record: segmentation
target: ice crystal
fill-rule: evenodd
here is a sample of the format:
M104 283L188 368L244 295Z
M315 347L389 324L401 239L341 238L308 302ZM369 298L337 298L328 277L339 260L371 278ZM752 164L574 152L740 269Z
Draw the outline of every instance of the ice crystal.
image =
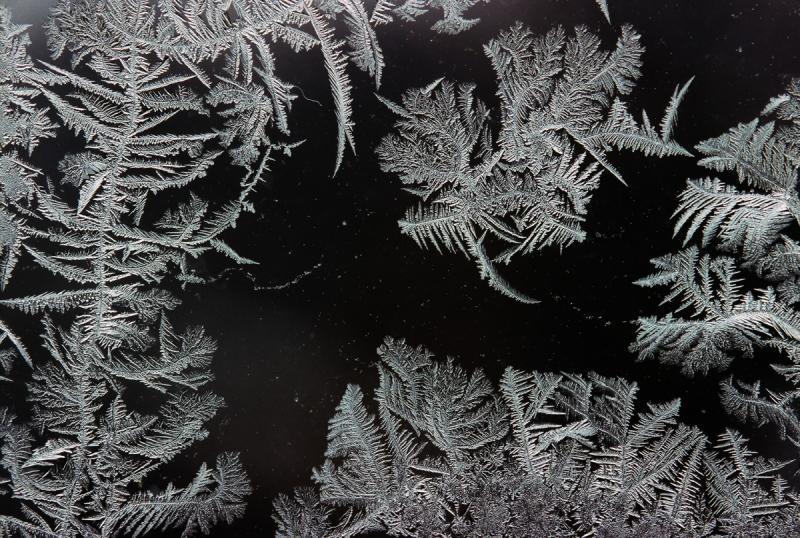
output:
M380 383L374 394L376 414L372 414L359 386L349 385L330 423L325 463L314 471L315 488L298 489L292 497L283 495L275 500L274 514L279 536L354 536L379 531L395 536L621 536L776 535L797 530L796 498L777 474L781 464L762 458L748 449L746 440L735 431L725 430L713 444L697 429L678 422L679 400L637 406L637 384L617 378L522 371L508 367L496 388L480 370L466 371L450 359L438 361L426 349L388 338L378 351Z
M408 190L420 198L420 203L409 209L400 223L401 230L422 246L432 246L440 251L461 252L473 260L492 287L521 302L535 302L509 285L497 271L496 262L507 263L517 254L526 254L550 246L564 247L585 239L583 225L592 195L605 171L622 181L622 175L609 161L608 152L613 149L635 150L657 157L688 154L672 137L678 106L689 85L676 89L659 129L653 126L645 113L637 124L621 98L631 92L640 74L642 48L639 35L629 26L624 26L614 51L603 51L599 38L581 26L570 36L559 27L539 37L519 23L483 47L496 72L501 109L499 133L491 127L487 106L474 96L474 86L439 80L425 88L407 91L399 104L383 99L387 106L400 117L393 133L383 139L377 150L384 171L398 174ZM507 249L493 256L488 253L487 243L505 244Z

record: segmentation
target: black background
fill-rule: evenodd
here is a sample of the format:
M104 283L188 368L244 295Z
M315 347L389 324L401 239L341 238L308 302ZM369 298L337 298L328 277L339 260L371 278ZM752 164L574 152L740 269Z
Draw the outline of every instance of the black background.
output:
M708 175L690 158L649 159L630 153L611 154L629 188L606 175L590 206L586 241L560 252L553 248L517 261L501 270L518 289L543 301L537 305L520 305L491 290L468 259L421 250L399 232L396 222L414 198L402 191L398 179L380 172L373 150L395 119L375 98L369 77L352 69L357 156L347 153L341 171L333 179L336 128L326 75L319 51L298 55L280 48L277 61L281 77L300 86L310 100L296 99L289 121L295 138L307 140L289 159L278 160L255 198L257 215L247 215L227 237L238 251L260 262L259 267L229 272L209 286L188 290L174 318L177 325L202 324L218 341L214 387L229 404L210 427L210 437L157 476L183 483L200 463L223 451L239 451L255 488L246 517L233 525L214 528L214 536L260 536L273 534L270 500L277 494L308 483L312 468L322 462L328 421L348 382L360 384L368 394L376 384L375 350L385 336L405 337L413 344L424 344L439 356L452 355L467 367L483 367L495 381L507 364L526 369L579 372L593 370L638 381L641 401L682 398L684 422L701 426L712 437L733 421L718 406L717 385L727 372L688 380L675 369L652 362L639 363L627 349L634 336L634 318L659 312L660 293L634 287L631 282L649 272L648 259L679 247L669 220L686 179ZM609 0L613 24L609 27L592 0L495 0L470 12L483 20L477 27L457 36L440 36L429 29L436 19L428 16L414 23L396 22L377 31L387 62L380 94L396 100L406 88L424 86L439 76L477 83L479 96L495 106L495 79L481 45L519 19L540 34L558 23L568 28L583 23L599 33L611 49L623 23L634 24L646 48L642 78L627 102L636 116L643 108L658 121L676 85L697 77L680 111L676 137L686 148L752 118L800 72L798 38L800 8L794 0ZM33 24L34 57L45 58L41 27L51 2L43 0L6 0L18 22ZM793 454L770 430L740 426L758 448L778 458ZM734 371L745 378L770 376L765 357L736 365ZM285 289L257 290L253 287L283 284L310 270L305 277ZM221 168L213 180L236 184L240 178ZM203 270L214 275L225 266L211 259ZM25 287L23 271L11 285Z

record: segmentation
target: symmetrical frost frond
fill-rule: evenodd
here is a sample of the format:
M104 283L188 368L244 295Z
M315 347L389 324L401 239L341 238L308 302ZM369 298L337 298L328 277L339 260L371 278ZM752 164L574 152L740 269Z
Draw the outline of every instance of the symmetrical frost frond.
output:
M155 4L144 2L65 0L56 5L47 28L53 53L67 56L73 66L70 70L43 62L43 70L30 74L38 107L52 109L53 116L85 140L84 150L67 155L60 163L61 185L26 177L27 203L7 218L7 236L27 237L25 244L9 240L9 261L22 251L43 268L70 281L73 289L4 300L4 304L28 312L75 311L86 336L112 349L142 333L139 325L157 319L161 310L175 307L175 299L157 285L177 266L184 280L191 280L186 260L211 249L245 262L219 235L234 225L242 211L252 210L247 198L262 176L272 146L262 134L267 122L264 109L254 112L250 133L239 123L217 133L208 126L187 134L170 128L175 120L208 117L208 105L192 88L194 64L169 57L160 47L166 15L158 16ZM222 152L218 145L230 146L233 140L246 141L241 158L233 158L246 169L237 197L216 208L194 196L182 207L157 216L149 201L161 191L188 188L205 177ZM232 98L219 96L231 87L223 82L208 102L229 104ZM19 70L32 71L16 60Z
M671 290L664 301L678 304L676 312L686 311L688 316L682 319L670 314L662 318L640 318L637 339L632 348L642 358L658 357L665 362L679 364L686 373L705 372L712 368L726 368L737 354L751 358L755 346L764 341L800 341L800 314L780 301L773 287L748 293L742 290L742 280L733 258L702 255L696 247L690 247L676 254L665 256L652 260L659 272L636 282L645 287L670 286Z
M25 519L9 525L29 529L30 535L55 536L54 529L59 528L57 536L137 536L170 527L183 526L188 530L200 529L206 532L216 521L237 518L244 509L243 498L249 493L249 483L235 455L220 456L215 471L202 466L196 478L184 489L168 486L161 494L135 492L149 474L207 434L203 426L223 403L214 394L190 391L168 395L154 414L144 414L128 408L117 385L107 373L118 362L94 344L83 342L78 327L65 334L47 322L44 337L52 361L35 369L29 390L34 412L32 427L23 426L8 416L0 431L3 440L2 463L11 493L23 503ZM152 374L151 379L161 381L155 387L166 387L165 382L190 374L197 389L209 379L207 368L214 343L196 337L191 331L182 337L164 334L172 328L164 321L160 345L161 353L185 353L184 362L170 365L170 373ZM40 445L35 442L43 432L47 440Z
M255 109L246 120L227 111L229 133L223 133L221 141L233 150L234 161L245 166L254 166L259 157L271 144L263 127L274 127L283 135L289 134L288 112L294 99L293 86L277 75L275 42L286 43L295 53L319 48L329 74L339 133L336 170L343 156L345 140L352 146L353 142L350 102L351 81L346 68L350 62L371 75L379 86L385 61L371 21L361 0L326 1L322 0L293 0L278 2L259 2L251 0L224 2L153 0L132 3L115 0L74 0L60 3L57 22L50 27L50 46L56 55L79 48L81 56L95 54L110 45L130 40L160 58L185 67L192 76L211 89L208 102L213 106L233 104L232 96L241 91ZM158 101L168 104L176 103L176 94L155 80L149 87L159 93ZM220 62L228 86L226 92L214 91L218 76L211 66ZM346 31L343 40L333 35L337 20L344 20ZM110 71L116 68L105 61L103 67ZM165 77L179 83L181 77ZM346 54L343 46L345 40L349 48Z
M63 0L56 5L47 28L55 63L34 63L27 57L25 28L10 24L6 10L0 10L0 33L6 36L0 49L0 98L3 104L2 169L3 190L0 194L0 234L2 238L2 286L6 286L17 257L24 255L41 268L64 279L67 285L21 297L3 297L1 305L44 318L43 354L31 356L23 342L0 321L0 366L5 375L17 355L33 369L27 390L31 422L25 425L4 412L1 423L3 490L17 501L14 514L0 517L0 535L89 537L155 534L171 527L208 533L212 525L241 516L250 485L236 455L220 456L215 471L203 465L194 480L183 489L170 485L159 491L152 473L207 436L206 426L224 404L221 398L207 389L214 344L198 327L177 333L164 314L179 303L166 280L177 273L179 283L200 280L191 273L188 261L212 249L245 264L251 262L234 251L220 236L251 208L248 197L264 172L270 149L282 146L265 139L271 102L252 113L254 117L216 132L208 121L211 106L232 104L229 95L205 101L193 88L196 65L161 47L176 44L175 35L168 40L155 1ZM244 170L237 194L217 206L189 192L176 207L161 203L164 190L179 195L206 177L224 149L239 142L243 150L231 160ZM60 159L57 178L46 178L30 164L39 141L54 134L58 126L74 131L82 148ZM134 385L154 395L146 412L126 392ZM200 127L190 134L174 127L177 120L194 120ZM227 80L219 83L218 95L231 90Z
M22 251L23 245L28 236L25 216L33 194L29 185L41 172L26 160L33 152L41 140L53 136L55 126L40 101L42 73L34 65L27 51L30 41L25 27L11 22L9 10L0 7L0 291L6 287Z

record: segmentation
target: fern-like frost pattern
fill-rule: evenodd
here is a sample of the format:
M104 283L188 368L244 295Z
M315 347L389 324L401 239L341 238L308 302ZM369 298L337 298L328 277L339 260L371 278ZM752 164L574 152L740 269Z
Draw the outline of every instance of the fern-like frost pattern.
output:
M660 317L639 318L637 336L631 348L643 358L653 358L680 365L686 374L705 373L712 369L726 369L736 358L758 359L757 355L784 356L790 363L771 365L786 381L784 388L765 387L761 380L737 380L731 377L721 384L721 402L738 419L761 427L771 423L795 447L800 446L800 424L796 407L800 392L800 322L798 283L800 272L800 244L797 240L798 210L798 168L800 164L800 81L791 81L785 93L771 100L758 119L737 125L724 134L696 145L701 157L697 163L721 176L688 180L675 213L675 234L685 236L684 250L652 260L658 272L638 281L641 286L669 288L664 302L675 305L674 311Z
M438 361L426 349L388 338L379 349L379 384L371 407L358 386L348 386L330 423L325 463L314 471L315 488L302 488L276 499L274 515L281 536L354 536L380 531L396 536L532 536L536 537L607 536L779 536L797 532L796 500L778 474L781 464L761 457L748 448L746 439L733 430L725 430L713 443L697 429L678 422L680 401L638 405L636 384L619 378L522 371L508 367L496 387L481 370L467 371L450 359Z
M496 265L550 246L564 247L585 240L584 224L592 194L605 172L624 182L621 174L608 159L610 149L639 151L651 156L689 155L672 137L679 104L689 85L676 89L660 127L656 128L644 113L641 122L635 121L621 98L630 93L640 75L642 48L639 35L629 26L624 26L615 50L603 51L599 38L584 27L577 27L572 36L559 27L539 37L519 23L483 47L496 72L500 103L500 132L493 132L489 121L490 111L474 94L474 86L439 80L425 88L408 91L399 104L382 99L399 118L394 133L384 138L377 150L384 171L398 174L407 189L420 198L420 203L409 209L400 223L401 231L422 246L431 246L440 251L461 252L476 262L483 278L502 293L523 302L536 302L527 295L515 289L499 273ZM501 244L506 247L497 254L488 253Z
M209 106L190 86L198 74L177 55L170 57L155 45L162 34L155 3L62 1L54 7L47 29L54 64L28 58L26 28L12 24L6 9L0 10L0 30L6 38L0 56L3 109L3 192L0 215L4 289L21 255L64 281L65 286L28 296L1 299L4 306L43 318L42 353L32 354L4 322L2 367L6 373L19 356L33 369L27 388L31 422L18 421L8 409L1 412L3 490L17 501L14 513L0 515L1 533L17 536L142 536L174 528L207 533L218 523L241 517L251 487L236 453L221 454L213 468L203 464L189 484L158 489L153 473L208 435L206 425L225 403L207 387L215 343L198 328L176 332L166 314L179 303L173 284L199 281L190 270L190 260L205 252L216 251L247 264L220 236L250 207L247 198L263 174L269 148L262 148L261 165L237 160L243 171L239 196L216 207L190 193L179 206L159 214L151 209L151 201L166 190L185 191L204 178L219 155L225 137L209 129L188 135L170 130L171 120L208 117ZM41 140L54 136L60 127L73 131L83 148L62 158L56 179L28 164ZM127 391L151 391L154 409L146 413L131 407ZM169 274L178 274L177 282L168 283Z

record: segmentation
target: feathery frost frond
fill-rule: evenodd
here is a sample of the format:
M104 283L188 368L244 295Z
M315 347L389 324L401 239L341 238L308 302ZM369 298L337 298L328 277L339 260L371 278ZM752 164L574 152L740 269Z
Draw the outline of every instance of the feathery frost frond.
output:
M433 12L438 13L441 9L441 17L432 27L435 31L445 34L457 34L472 28L480 22L479 18L468 16L467 12L475 6L481 3L488 3L492 0L377 0L370 20L374 25L385 24L392 21L393 16L406 21L412 21ZM593 0L608 22L610 22L610 15L607 0Z
M800 248L798 241L798 171L800 164L800 81L791 81L786 93L771 100L758 119L740 124L720 136L698 143L699 165L721 174L720 178L689 180L676 211L675 233L685 235L685 243L698 238L703 248L723 252L724 257L705 254L693 245L680 252L652 260L659 272L636 283L645 286L670 286L665 301L679 306L666 316L639 318L636 342L631 346L642 358L654 357L666 362L680 364L685 373L703 372L716 367L725 367L737 356L753 357L756 353L787 356L789 364L773 364L774 369L785 378L787 387L766 387L763 380L741 381L732 377L721 383L721 399L725 408L737 419L760 427L770 424L796 448L800 448L800 422L797 411L800 382ZM763 471L772 472L773 465L756 462L748 465L735 459L740 455L748 455L738 434L724 434L720 447L733 458L730 465L709 460L715 505L728 507L736 516L729 524L738 525L755 510L778 508L784 500L767 498L752 504L753 492L749 489ZM765 535L765 530L753 525L745 527L745 535ZM783 491L786 486L776 481L774 491ZM792 534L788 529L773 535Z
M675 214L675 234L685 235L684 245L697 238L703 248L721 251L724 257L702 254L693 246L681 252L652 260L659 272L636 283L648 287L667 285L671 288L664 302L680 297L679 309L661 318L640 318L636 342L631 347L643 357L657 357L667 362L678 363L689 373L727 366L736 354L752 356L757 347L771 346L787 352L794 362L800 357L794 350L800 341L800 313L794 307L799 300L800 251L792 235L797 232L799 210L797 185L800 160L797 140L799 117L792 112L800 99L793 81L787 94L773 100L760 118L737 126L720 136L702 142L696 146L701 156L697 164L726 176L688 181ZM750 275L765 281L760 289L747 290L744 283ZM687 308L691 309L687 318L675 314ZM730 397L735 385L729 384L726 390Z
M598 6L602 12L608 22L610 23L611 21L609 9L607 2L607 0L595 0Z
M6 62L23 76L8 68L3 72L27 99L36 99L25 107L38 118L39 129L29 128L29 149L52 128L47 118L51 116L83 138L84 150L66 155L59 164L60 182L43 181L33 171L22 177L25 193L8 201L0 213L3 235L8 238L4 262L6 281L15 258L26 254L42 268L69 281L71 289L2 300L3 305L29 312L74 312L86 340L96 341L111 349L135 340L144 326L159 318L161 310L174 308L177 300L161 285L167 274L179 272L179 280L192 280L187 261L212 249L244 262L224 241L220 234L235 225L242 212L252 210L248 197L262 177L273 145L262 133L272 113L263 96L246 133L243 123L229 123L226 129L215 132L207 121L209 107L192 87L197 64L177 52L180 33L166 40L169 7L147 1L125 2L114 0L63 0L57 3L46 28L53 56L70 59L71 70L41 61L42 69L35 68L17 53ZM185 189L204 179L222 152L220 144L228 148L237 139L243 144L232 160L244 169L238 195L217 208L193 195L185 205L158 215L151 201L163 191ZM234 99L223 94L239 87L226 79L210 92L210 105L229 104ZM195 133L178 132L171 127L177 118L201 125Z
M207 389L214 343L198 328L176 333L164 314L179 303L165 281L168 275L180 272L179 281L193 280L187 261L213 249L243 263L248 261L224 243L221 234L235 225L241 213L252 209L247 197L261 178L273 143L237 123L220 132L210 128L208 104L192 89L197 66L162 48L177 42L162 25L166 19L154 0L59 0L46 27L54 59L69 59L69 68L41 61L37 68L27 55L25 28L11 24L6 9L0 9L0 99L3 103L0 220L2 288L8 284L16 258L25 256L45 270L68 281L67 286L23 297L3 297L1 305L44 318L43 354L32 354L10 328L0 321L0 368L7 374L11 356L19 356L33 369L28 391L31 423L23 424L4 411L0 420L2 491L15 501L14 515L0 516L0 534L17 536L100 537L153 535L169 528L182 528L186 536L241 516L250 484L235 454L220 456L215 470L202 465L195 479L183 488L169 485L159 491L153 472L209 435L205 428L224 402ZM217 207L190 193L184 204L168 209L161 191L186 190L205 177L225 147L239 141L246 150L231 159L244 170L238 195ZM57 125L77 134L84 148L59 160L59 178L46 178L26 160L35 160L37 142L56 133ZM154 394L145 413L126 392L134 383ZM263 105L248 122L259 131L270 123L268 105ZM175 119L199 123L198 132L188 133L173 129ZM217 94L231 90L232 82L222 81ZM212 105L232 103L230 96L220 96Z
M233 106L232 96L238 91L255 109L242 116L228 113L228 129L234 134L222 134L223 140L233 151L234 163L253 167L261 154L277 142L269 139L264 127L274 128L283 135L289 135L288 113L296 96L291 92L295 87L277 75L275 43L284 43L297 53L319 48L330 80L339 133L336 170L343 157L345 141L353 145L350 99L351 83L346 68L350 62L371 75L379 86L384 63L383 54L362 0L290 0L278 2L262 2L251 0L234 0L227 2L208 2L204 0L143 0L136 5L120 0L71 0L59 15L65 22L51 33L51 48L56 53L77 48L93 53L115 39L108 31L131 28L131 10L149 16L150 33L126 33L123 37L176 65L184 66L192 76L211 89L210 101ZM149 85L167 103L181 102L158 81ZM214 91L219 76L213 65L221 65L228 88L225 97ZM344 41L334 36L334 28L339 20L345 21ZM98 16L110 24L96 24ZM341 45L346 42L350 48L346 54ZM182 79L172 76L174 82Z
M688 317L680 318L670 314L662 318L641 318L638 322L637 341L630 347L643 359L656 357L665 362L680 365L686 373L706 372L711 368L726 368L737 354L752 358L756 346L763 342L800 341L800 314L781 302L771 287L753 293L742 291L742 281L733 258L702 255L696 247L690 247L674 255L667 255L652 261L658 271L649 277L639 280L636 284L647 287L668 286L672 289L663 302L674 302L678 305L675 313L687 311Z
M154 414L143 414L127 407L120 385L108 373L120 374L115 351L109 356L94 344L83 343L78 327L65 334L46 322L44 340L53 361L35 369L29 391L34 410L32 426L21 425L8 415L0 428L2 440L2 466L7 475L6 488L21 502L26 519L13 522L11 527L28 529L29 535L82 537L119 536L138 536L181 525L188 533L197 528L205 532L219 520L229 521L241 515L250 485L235 455L220 456L215 471L203 465L194 480L183 489L168 485L161 493L137 492L153 471L208 434L203 427L221 405L221 399L211 393L185 392L166 396ZM138 379L158 389L180 377L193 379L197 389L210 379L207 369L213 345L210 341L198 341L191 331L185 336L176 336L164 321L159 347L164 352L184 353L182 360L159 369L137 372ZM124 357L126 363L133 364L133 357Z
M553 245L562 248L585 239L583 225L592 195L604 171L622 180L621 174L607 158L611 149L636 150L652 156L689 155L672 137L679 107L689 85L676 89L659 130L654 127L645 113L638 124L620 98L631 92L640 74L642 48L639 34L625 25L614 51L603 51L599 38L580 26L571 37L560 27L538 37L519 23L483 47L497 74L501 130L493 133L486 105L474 96L474 86L439 79L425 88L407 91L399 104L380 98L398 117L394 132L383 139L377 149L383 171L398 174L408 191L420 197L420 204L409 209L400 223L401 230L423 247L431 246L440 251L461 252L475 260L483 276L499 291L523 302L534 302L501 278L494 264ZM505 250L496 255L487 254L487 245L506 245Z
M25 216L32 200L31 182L40 176L40 171L27 161L41 140L54 136L55 127L40 99L42 74L34 65L27 49L30 44L26 26L13 24L9 11L3 7L0 11L0 290L4 290L10 279L29 233L27 229Z
M380 383L374 394L376 414L372 414L360 388L349 385L330 423L325 463L313 473L317 488L299 488L292 497L283 494L275 500L273 516L280 536L356 536L378 531L393 536L471 536L506 535L560 537L597 535L626 536L650 532L658 536L743 536L754 530L777 533L797 525L796 501L776 474L782 465L756 456L739 433L727 431L713 449L701 432L678 422L679 401L637 406L637 386L622 379L520 371L508 367L496 389L481 371L466 372L450 359L438 361L426 349L388 338L378 351Z

